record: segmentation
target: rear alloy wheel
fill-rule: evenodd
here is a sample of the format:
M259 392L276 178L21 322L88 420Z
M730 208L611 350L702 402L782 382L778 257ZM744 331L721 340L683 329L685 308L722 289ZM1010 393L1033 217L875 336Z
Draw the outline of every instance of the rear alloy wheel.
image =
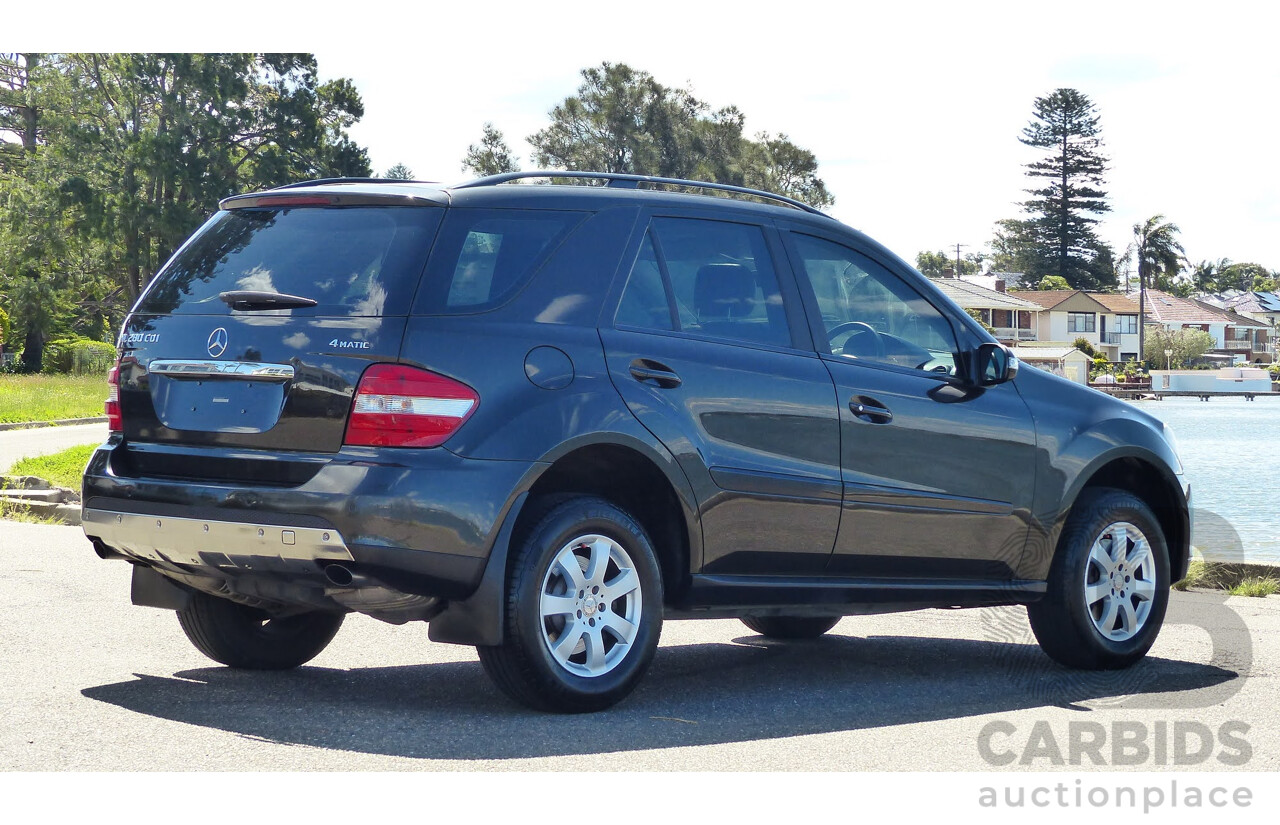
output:
M840 617L766 616L750 616L740 619L748 628L765 637L782 640L801 640L818 638L834 627L840 621Z
M193 645L210 659L234 668L265 670L283 670L297 667L311 660L327 647L342 625L345 615L340 613L310 612L273 618L265 611L203 593L192 593L188 608L177 612L180 625Z
M562 712L590 712L609 707L628 695L642 677L656 650L662 622L662 582L656 558L643 528L625 512L608 501L581 496L556 505L542 516L516 553L508 588L504 644L478 648L481 662L495 683L511 698L534 709Z
M1097 487L1082 493L1067 521L1049 576L1044 600L1027 606L1032 629L1045 652L1060 663L1084 669L1111 669L1125 667L1141 659L1152 646L1162 624L1169 597L1169 553L1161 527L1145 503L1125 491Z

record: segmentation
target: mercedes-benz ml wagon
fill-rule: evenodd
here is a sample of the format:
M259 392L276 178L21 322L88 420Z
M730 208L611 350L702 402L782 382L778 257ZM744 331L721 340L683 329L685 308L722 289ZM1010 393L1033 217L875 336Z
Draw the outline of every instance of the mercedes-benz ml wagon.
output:
M432 640L476 646L484 669L508 696L535 708L566 712L600 710L626 697L652 662L664 619L737 616L754 632L779 640L819 637L845 616L926 608L1022 604L1046 654L1076 668L1122 668L1146 654L1163 622L1170 581L1183 576L1189 553L1188 491L1167 428L1133 406L1039 370L1025 367L926 279L873 240L810 207L781 196L715 184L588 172L497 175L456 186L336 179L232 197L158 272L123 324L107 407L111 436L93 455L84 477L83 526L99 555L131 563L133 603L174 610L191 643L212 659L235 668L292 669L319 654L352 611L396 624L426 620Z

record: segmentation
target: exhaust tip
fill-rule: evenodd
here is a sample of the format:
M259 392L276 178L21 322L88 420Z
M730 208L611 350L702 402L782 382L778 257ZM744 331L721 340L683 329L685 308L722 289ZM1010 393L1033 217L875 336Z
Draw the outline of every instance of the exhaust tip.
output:
M333 584L340 587L348 587L352 585L355 579L354 574L347 568L339 564L330 564L325 569L325 574L327 579Z

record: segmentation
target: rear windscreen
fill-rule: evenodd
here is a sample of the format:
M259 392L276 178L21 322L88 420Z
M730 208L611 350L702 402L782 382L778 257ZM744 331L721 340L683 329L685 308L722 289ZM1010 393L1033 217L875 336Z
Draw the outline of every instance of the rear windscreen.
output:
M219 296L222 292L251 291L299 296L317 301L314 307L264 310L269 313L308 316L363 316L406 315L443 212L439 208L387 207L300 208L242 209L218 213L157 277L136 310L148 314L226 315L232 310Z

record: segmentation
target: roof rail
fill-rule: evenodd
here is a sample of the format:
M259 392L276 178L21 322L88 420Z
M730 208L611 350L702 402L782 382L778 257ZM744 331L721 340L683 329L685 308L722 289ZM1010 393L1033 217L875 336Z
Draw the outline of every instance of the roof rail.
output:
M434 182L381 178L349 177L332 177L295 182L275 187L268 191L274 191L320 185L348 183L353 184L390 184L413 183L421 184Z
M568 178L605 180L610 188L636 189L640 183L681 186L730 192L778 202L809 213L829 217L818 209L795 199L761 190L720 183L641 175L616 173L545 170L535 170L526 172L513 172L483 177L449 187L453 189L460 189L492 186L523 178Z

